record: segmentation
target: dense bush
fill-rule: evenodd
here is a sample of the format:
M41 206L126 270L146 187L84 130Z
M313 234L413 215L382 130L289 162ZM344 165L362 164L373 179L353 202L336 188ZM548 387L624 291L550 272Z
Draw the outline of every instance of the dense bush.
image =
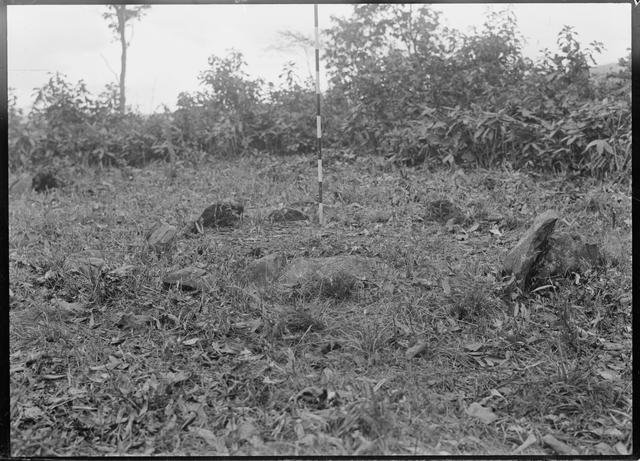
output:
M221 155L237 155L248 150L265 151L277 154L306 153L311 151L315 137L315 94L312 81L299 82L292 65L288 64L283 71L280 85L268 84L259 79L251 80L244 70L245 63L241 53L233 51L225 58L210 56L208 69L200 74L200 82L204 89L193 94L181 93L178 99L178 109L175 114L176 126L180 129L184 142L192 148Z
M621 71L594 79L589 70L602 46L596 42L582 48L572 27L565 27L559 32L556 51L545 50L538 60L525 59L515 17L508 9L489 13L482 27L467 35L442 25L439 12L426 5L358 4L349 19L334 18L324 41L324 60L328 67L329 86L323 94L323 143L332 147L347 149L358 155L385 154L404 158L409 164L498 166L502 165L617 179L628 177L631 162L630 57L620 59ZM111 85L98 97L91 96L82 81L73 86L58 73L37 91L33 109L26 117L17 107L14 98L9 101L10 132L9 137L10 168L17 168L64 158L75 162L143 164L154 159L165 159L173 150L183 157L191 154L236 156L248 152L269 152L275 154L312 153L316 146L314 81L299 79L292 64L286 65L276 85L248 76L242 54L233 50L226 57L210 56L206 69L199 74L200 91L179 94L176 111L146 116L137 113L119 114L117 87Z
M12 169L36 166L43 163L52 164L68 162L87 164L141 164L157 158L163 158L166 154L161 147L164 123L158 116L144 117L138 114L119 114L118 109L117 88L110 86L98 97L92 96L82 81L74 85L68 82L62 74L53 74L47 83L37 91L33 107L27 117L17 110L14 101L10 110L9 163Z
M523 57L515 18L507 11L489 14L482 29L467 36L443 27L436 12L424 5L416 9L405 5L355 5L352 20L335 19L326 53L331 75L332 91L341 94L345 110L342 117L343 146L358 150L399 155L414 163L421 161L476 164L487 167L508 163L515 168L529 167L548 171L582 173L599 177L624 176L630 168L630 81L628 73L623 72L599 82L593 80L589 69L602 45L596 41L583 50L572 27L564 27L558 35L558 52L546 50L537 63Z

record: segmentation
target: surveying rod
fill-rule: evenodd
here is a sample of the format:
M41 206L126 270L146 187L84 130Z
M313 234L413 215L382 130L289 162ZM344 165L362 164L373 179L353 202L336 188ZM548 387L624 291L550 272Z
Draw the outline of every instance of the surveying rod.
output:
M324 222L323 215L323 207L322 184L323 180L322 173L322 144L321 137L322 133L321 128L320 88L320 72L319 67L320 45L318 25L318 5L314 3L314 16L315 38L315 59L316 81L316 110L317 132L317 154L318 176L318 217L320 226L323 226Z

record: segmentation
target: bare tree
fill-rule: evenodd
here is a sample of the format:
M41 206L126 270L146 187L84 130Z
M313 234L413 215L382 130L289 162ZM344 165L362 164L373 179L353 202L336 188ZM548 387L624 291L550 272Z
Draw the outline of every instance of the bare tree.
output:
M310 55L313 56L313 51L315 48L315 43L312 37L306 36L305 34L291 30L284 30L279 32L281 44L270 47L282 51L289 51L293 48L297 47L301 48L305 56L305 61L309 78L313 78L314 75L311 70L310 61Z
M127 60L127 49L130 43L126 38L126 34L127 25L131 26L130 21L134 19L140 20L150 5L143 5L133 6L108 4L106 12L102 15L108 22L108 26L113 32L116 38L121 43L121 67L119 79L119 88L120 92L119 107L121 113L125 113L125 106L126 102L125 89L126 68Z

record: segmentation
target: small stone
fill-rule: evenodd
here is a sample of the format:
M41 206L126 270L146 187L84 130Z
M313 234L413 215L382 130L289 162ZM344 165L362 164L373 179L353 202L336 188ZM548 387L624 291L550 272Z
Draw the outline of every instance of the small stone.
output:
M291 208L285 208L274 210L268 217L268 219L273 222L287 222L309 220L309 217L301 211Z
M69 255L62 266L65 271L79 273L89 278L99 275L106 266L106 263L102 253L97 250L87 250L85 251Z
M188 291L211 290L215 285L213 280L206 270L199 268L190 266L170 273L165 276L162 281L164 286L168 288L175 286L183 290Z
M279 276L286 263L286 261L283 255L279 253L272 253L252 262L247 267L245 275L247 282L260 286L264 286L271 282L276 280Z
M155 224L149 231L146 236L147 241L150 247L156 251L165 251L170 248L177 234L177 229L173 226L161 221Z
M48 171L43 171L37 173L32 180L32 188L37 192L45 192L51 189L58 188L62 187L62 183L59 178L56 177L55 173Z

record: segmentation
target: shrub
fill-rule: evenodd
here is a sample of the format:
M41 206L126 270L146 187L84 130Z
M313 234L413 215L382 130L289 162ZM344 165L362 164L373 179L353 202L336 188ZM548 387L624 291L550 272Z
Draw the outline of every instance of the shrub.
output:
M33 108L26 119L16 108L14 97L10 110L9 156L12 168L67 162L89 164L140 164L166 155L161 148L164 130L158 116L146 117L133 113L119 114L117 88L110 84L103 93L97 97L92 96L82 81L74 85L68 82L64 75L55 72L44 86L37 90Z

